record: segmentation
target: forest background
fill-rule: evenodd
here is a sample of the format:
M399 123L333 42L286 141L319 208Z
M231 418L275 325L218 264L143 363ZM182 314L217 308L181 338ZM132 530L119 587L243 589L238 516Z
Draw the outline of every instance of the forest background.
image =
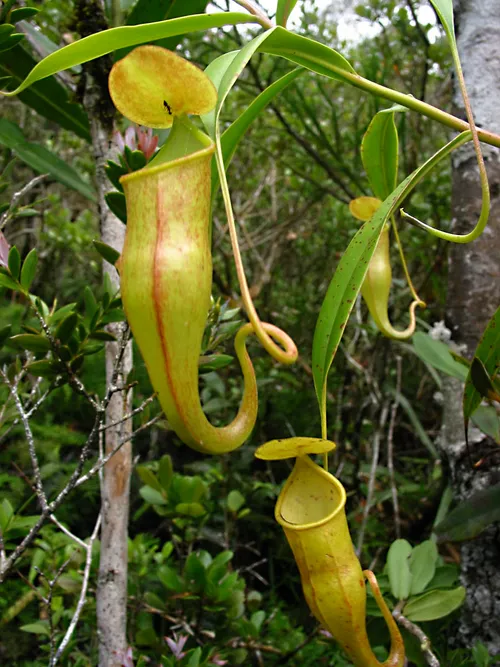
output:
M361 139L374 115L389 104L343 84L308 73L301 75L275 99L241 142L228 174L249 283L262 320L275 322L292 336L301 352L298 364L285 368L270 360L255 343L250 347L259 382L259 419L250 441L230 456L207 459L182 446L163 419L137 348L126 384L133 384L134 429L128 553L127 644L117 664L244 664L349 665L330 638L320 630L304 604L293 557L272 516L275 499L291 468L289 462L266 464L252 458L256 447L269 439L298 435L318 436L320 425L311 372L312 335L324 295L339 258L359 226L347 207L353 198L371 194L360 154ZM352 535L363 565L374 569L389 600L393 592L384 566L390 544L402 537L414 545L426 542L453 502L453 466L443 454L441 432L447 379L433 366L432 339L447 339L449 291L448 244L402 223L399 228L411 276L427 308L418 314L418 332L434 334L417 342L392 342L379 334L360 298L349 322L328 383L329 437L339 445L330 464L348 491L347 511ZM88 130L75 131L76 115L69 125L27 98L2 100L0 143L2 223L7 241L24 257L36 246L39 262L29 291L47 303L56 327L74 310L91 333L79 374L88 396L105 393L105 326L122 319L115 289L108 278L103 287L101 258L92 242L100 236L93 151ZM62 664L97 665L99 648L95 628L99 549L96 527L101 501L98 475L71 492L57 511L57 522L46 523L2 587L0 659L6 665L50 665L75 615L86 573L88 588L77 626L64 649ZM449 110L454 106L451 57L438 21L416 1L371 0L363 5L322 7L300 2L293 29L339 50L363 76ZM7 547L19 542L36 521L37 508L32 486L30 445L10 388L23 363L47 351L16 345L9 336L32 333L38 321L22 295L1 286L2 382L0 389L0 522ZM232 339L243 318L222 203L216 201L213 220L214 293L207 347L220 356L203 359L200 391L205 412L216 425L231 420L241 398L241 381L232 356ZM34 410L30 422L46 493L57 493L74 471L95 419L86 395L77 394L71 382L56 387L47 368L43 379L29 374L20 394ZM469 588L465 607L421 623L442 665L489 665L500 651L500 644L487 627L468 636L457 629L474 607L475 591ZM18 24L25 39L15 48L17 57L38 59L82 33L82 12L93 3L50 0L22 4L41 11ZM449 130L416 114L397 113L401 178L413 171L449 139ZM261 90L291 69L288 62L259 54L250 61L223 109L223 123L230 123ZM433 172L411 197L412 214L446 228L451 222L452 162ZM254 29L246 26L214 30L177 40L180 53L203 68L221 53L240 48ZM443 535L426 589L457 589L460 572L460 534ZM489 407L479 425L489 438L472 434L471 444L483 443L480 455L472 450L469 469L486 453L489 473L499 458L489 454L500 439L498 420ZM406 327L409 292L394 248L391 321ZM382 657L387 633L372 598L368 600L368 632ZM70 91L72 104L84 102L81 68L57 79ZM359 33L353 41L340 40L335 26L347 11L356 13ZM414 665L426 664L417 638L405 630L408 655ZM456 382L465 379L458 360L440 352ZM7 73L12 51L0 52L0 73ZM133 3L121 2L122 22L134 12ZM495 590L487 617L499 607ZM75 542L74 535L90 541L90 549ZM204 11L206 3L194 2L192 11ZM123 119L117 119L117 129L126 132Z

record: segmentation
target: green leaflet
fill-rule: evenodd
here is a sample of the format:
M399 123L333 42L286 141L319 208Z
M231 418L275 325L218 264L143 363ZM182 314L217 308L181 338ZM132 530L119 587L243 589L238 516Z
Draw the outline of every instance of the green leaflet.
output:
M399 207L405 198L433 168L437 164L455 148L470 140L472 134L468 131L456 137L404 180L386 199L370 221L363 224L351 241L340 261L325 296L318 318L314 335L312 355L314 382L321 413L324 418L326 407L326 383L328 373L367 270L369 262L372 256L384 225Z
M394 119L395 109L387 109L377 113L372 120L362 140L361 151L362 160L374 195L383 201L395 189L397 182L398 160L398 135Z
M20 85L13 91L8 92L2 91L4 95L13 96L18 94L32 84L56 73L73 67L110 53L117 49L187 33L207 30L211 28L244 23L259 23L256 18L243 13L229 12L208 15L204 14L173 19L156 23L133 26L122 26L91 35L66 46L49 55L36 65Z
M448 615L460 607L465 599L466 593L465 588L461 586L451 590L432 590L418 597L410 599L403 609L403 613L409 620L417 622L430 621L438 619Z

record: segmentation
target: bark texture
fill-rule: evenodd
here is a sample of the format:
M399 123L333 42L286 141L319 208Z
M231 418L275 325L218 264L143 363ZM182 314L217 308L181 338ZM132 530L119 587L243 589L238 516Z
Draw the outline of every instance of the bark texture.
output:
M454 342L463 346L465 355L471 358L487 323L500 303L500 150L483 144L483 152L489 177L492 203L491 217L487 228L479 239L468 245L451 244L449 255L447 322ZM459 0L454 7L459 50L476 124L498 133L500 129L500 0ZM451 644L469 648L479 641L486 645L492 655L500 655L500 531L498 525L492 525L476 539L461 546L461 578L468 594ZM478 469L473 469L465 445L462 414L462 384L454 379L446 379L444 386L445 407L443 416L442 447L448 460L456 499L463 500L475 492L500 481L499 456L492 456ZM453 155L452 228L455 233L469 232L478 220L481 204L478 168L471 143ZM475 429L471 427L469 442L473 461L477 461L495 445ZM455 103L459 114L465 117L460 91L455 90Z
M130 441L120 449L105 466L101 484L102 520L99 574L96 600L97 612L97 628L99 643L99 667L122 667L127 649L126 625L127 617L127 590L129 491L132 462L132 449ZM96 165L96 183L102 241L121 252L126 226L108 209L104 196L111 188L104 169L107 159L116 159L116 152L112 143L114 108L109 97L107 81L111 63L111 58L102 58L85 66L83 101L90 120L93 149ZM132 392L115 391L106 412L106 423L119 423L105 431L105 452L110 452L131 433L132 421L120 422L131 410ZM75 5L76 30L83 36L108 28L101 6L98 0L79 0ZM122 387L132 367L132 343L127 344L118 375L113 372L118 349L117 343L107 343L106 348L106 386ZM104 271L108 273L115 288L119 289L119 277L114 267L105 262ZM108 329L120 340L124 329L122 322L108 325Z

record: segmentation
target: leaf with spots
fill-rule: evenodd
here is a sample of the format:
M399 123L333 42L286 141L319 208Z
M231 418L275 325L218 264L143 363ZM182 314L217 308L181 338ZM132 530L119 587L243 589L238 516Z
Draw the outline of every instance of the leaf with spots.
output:
M326 293L318 318L314 335L312 355L313 367L313 377L321 415L326 414L326 392L327 376L342 337L346 325L367 271L368 265L385 224L401 205L404 200L422 179L445 157L454 149L471 139L471 132L465 132L453 139L403 181L385 200L370 220L363 225L354 236L339 263Z

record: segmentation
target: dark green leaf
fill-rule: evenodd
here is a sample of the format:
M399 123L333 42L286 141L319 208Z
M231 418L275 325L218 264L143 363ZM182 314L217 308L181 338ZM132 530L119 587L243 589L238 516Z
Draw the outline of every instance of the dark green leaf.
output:
M21 272L21 279L20 281L23 288L28 291L32 283L36 273L37 264L38 260L38 256L36 248L33 248L28 254L24 260Z
M108 178L114 186L118 191L123 192L123 188L121 184L119 179L129 172L125 168L115 162L109 160L105 167L105 171Z
M41 353L49 351L50 347L50 342L46 337L40 334L39 335L29 334L19 334L10 338L10 342L19 347L37 353Z
M114 191L105 195L105 199L107 204L110 209L122 222L126 224L127 220L126 203L125 197L123 193Z
M16 246L14 246L9 250L8 261L8 267L11 274L14 279L18 280L20 275L21 259L20 254Z
M205 583L205 568L197 553L191 552L185 562L183 573L184 578L189 585L190 589L196 592L202 591Z
M29 19L38 14L39 10L33 7L23 7L12 10L9 18L12 23L16 23L20 21Z
M14 33L0 43L0 54L11 51L15 47L21 43L24 39L24 35L21 33Z
M173 591L179 593L184 590L184 583L176 571L172 568L166 565L162 565L158 570L158 577L161 582L169 591Z
M100 241L94 240L93 242L94 246L103 259L113 265L115 265L120 256L120 253L112 247Z
M81 105L69 101L69 91L52 76L34 85L28 90L21 92L19 96L20 100L43 116L90 142L90 130L87 116ZM30 54L21 46L16 46L13 50L0 54L0 76L11 76L13 85L19 85L37 64Z
M25 141L19 128L14 124L4 119L0 119L0 142L5 144L15 152L18 157L36 171L40 173L48 173L57 180L69 187L76 190L89 199L95 201L96 197L93 190L79 175L73 168L43 146Z
M0 27L0 45L13 33L14 29L14 25L8 24L1 24Z
M461 541L471 539L477 536L486 528L494 522L500 520L500 483L473 494L450 512L442 522L435 526L434 530L439 542L452 541Z
M12 327L11 325L6 325L0 329L0 347L2 347L7 339L10 335Z
M438 619L448 615L460 607L465 599L466 592L464 587L459 587L452 590L433 590L423 595L416 598L412 598L403 608L403 614L410 620L416 622L430 621Z
M95 340L99 340L109 342L116 341L116 336L115 336L111 333L104 330L95 330L90 334L90 338Z
M494 385L483 363L476 357L473 358L470 369L470 377L477 392L483 397L493 398L496 393Z
M487 373L490 378L494 377L500 366L500 306L488 323L474 354L474 358L479 360L483 365ZM481 395L474 386L470 370L466 380L464 391L463 404L464 420L467 421L481 403Z
M9 289L16 290L20 289L19 288L19 284L11 278L4 274L5 273L0 273L0 287L5 287Z
M89 356L97 353L104 349L104 346L101 344L86 344L82 351L82 355Z
M145 155L140 150L136 150L132 151L128 146L125 146L125 156L126 162L132 172L139 170L146 166L147 162Z
M28 372L37 377L43 377L48 379L52 379L58 375L61 371L61 369L57 363L58 362L52 362L44 359L44 360L35 361L28 365Z
M57 329L55 336L61 343L65 344L69 339L75 330L78 322L78 315L75 313L70 313L66 318L62 320Z

